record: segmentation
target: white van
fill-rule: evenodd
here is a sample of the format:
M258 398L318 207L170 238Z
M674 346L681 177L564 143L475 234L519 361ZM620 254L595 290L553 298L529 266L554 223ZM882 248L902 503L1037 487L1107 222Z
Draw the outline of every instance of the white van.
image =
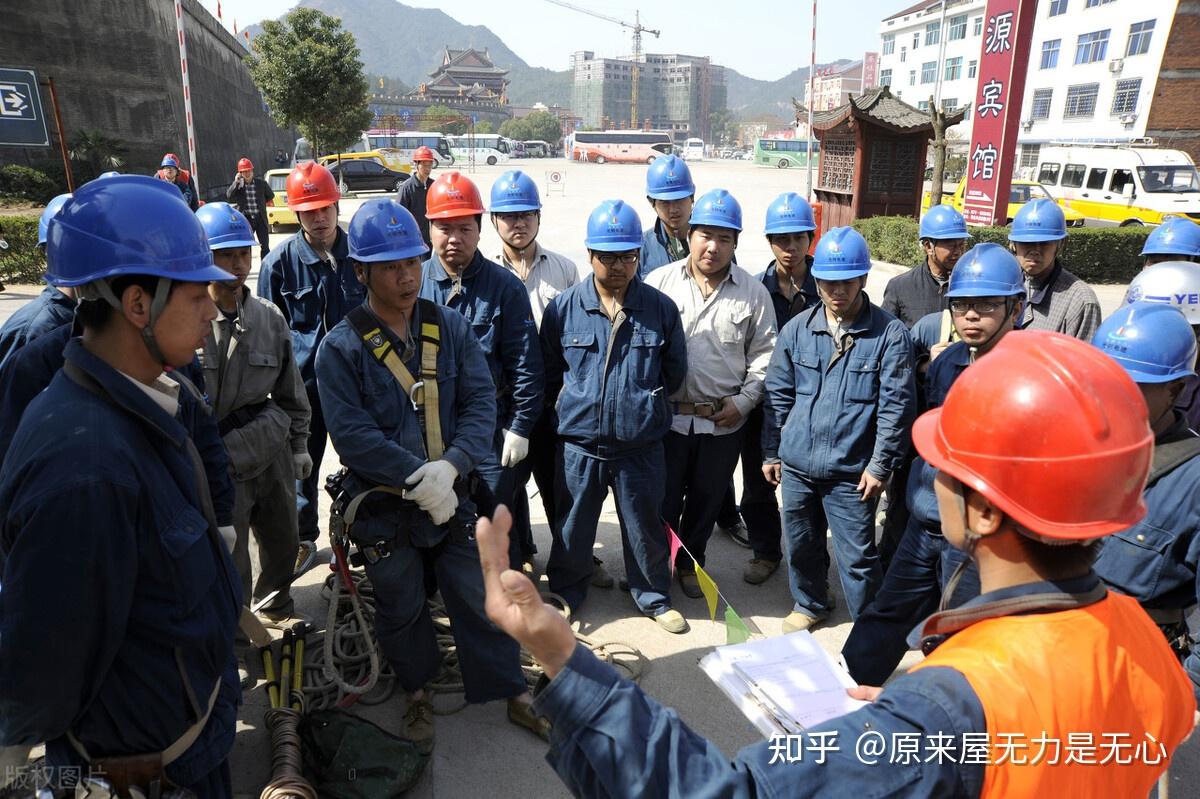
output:
M1139 144L1121 145L1051 145L1040 147L1036 179L1048 188L1075 211L1083 215L1087 224L1095 226L1157 225L1169 216L1185 216L1200 222L1200 175L1190 157L1183 151Z
M682 148L682 159L690 161L700 161L704 160L705 154L705 144L703 140L699 138L687 138Z

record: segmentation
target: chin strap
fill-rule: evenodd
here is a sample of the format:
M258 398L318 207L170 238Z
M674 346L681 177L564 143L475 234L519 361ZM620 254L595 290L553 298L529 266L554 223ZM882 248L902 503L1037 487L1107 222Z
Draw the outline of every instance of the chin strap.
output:
M167 361L156 341L153 329L164 310L167 304L172 284L172 279L159 277L150 307L149 322L140 332L144 343L149 353L156 362L166 365ZM78 301L103 300L119 312L124 312L121 301L112 290L109 279L101 279L77 288L77 297Z

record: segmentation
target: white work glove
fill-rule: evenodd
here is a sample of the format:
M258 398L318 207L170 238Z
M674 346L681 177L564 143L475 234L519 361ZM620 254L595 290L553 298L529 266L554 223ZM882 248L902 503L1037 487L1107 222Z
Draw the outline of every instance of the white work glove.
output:
M527 457L529 449L529 439L514 433L510 430L505 430L502 448L501 463L502 467L511 467L515 466Z
M453 485L458 475L457 469L448 461L439 459L424 464L411 474L406 482L410 487L405 494L406 498L417 503L422 510L429 512L435 507L447 502L447 496L455 497Z
M443 525L450 521L455 515L458 507L458 496L452 491L444 500L429 508L425 509L434 523L439 526Z
M313 460L307 452L293 453L294 474L297 480L306 480L311 474L313 466Z
M222 539L228 551L232 556L235 547L237 536L235 527L231 525L219 526L218 530Z

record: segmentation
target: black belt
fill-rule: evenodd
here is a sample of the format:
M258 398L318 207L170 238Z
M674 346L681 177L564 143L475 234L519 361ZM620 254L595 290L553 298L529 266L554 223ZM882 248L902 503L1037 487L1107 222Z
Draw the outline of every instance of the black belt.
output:
M223 437L229 433L250 423L268 404L271 400L264 400L257 403L243 406L229 413L218 422L219 433Z

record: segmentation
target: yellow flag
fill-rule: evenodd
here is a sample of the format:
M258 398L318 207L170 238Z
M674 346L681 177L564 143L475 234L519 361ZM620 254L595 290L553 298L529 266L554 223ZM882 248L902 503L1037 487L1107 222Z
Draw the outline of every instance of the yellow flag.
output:
M747 626L731 606L727 605L725 611L725 622L727 637L727 644L735 644L742 643L749 640L751 634Z
M696 568L696 574L699 585L708 605L710 616L710 620L715 620L715 616L718 603L718 592L716 584L708 574L697 563Z

